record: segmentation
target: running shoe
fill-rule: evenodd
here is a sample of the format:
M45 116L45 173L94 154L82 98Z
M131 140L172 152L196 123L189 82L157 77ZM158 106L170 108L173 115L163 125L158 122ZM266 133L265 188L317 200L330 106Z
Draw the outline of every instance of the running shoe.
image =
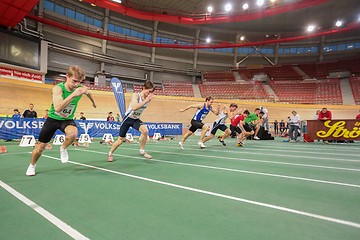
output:
M62 148L61 146L60 148L60 158L62 163L67 163L69 158L67 150Z
M239 142L235 145L238 147L243 147L244 145L244 143L240 142Z
M147 159L151 159L153 157L144 151L140 151L140 153L139 154Z
M113 158L112 155L108 155L107 158L108 163L109 162L113 162Z
M206 148L206 147L203 142L198 142L198 146L199 145L201 149Z
M182 150L184 149L183 144L180 140L179 145Z
M34 176L36 174L35 171L36 165L32 165L30 164L26 172L26 175L29 176Z
M223 146L226 146L226 142L225 144L224 140L219 139L219 142L222 143Z

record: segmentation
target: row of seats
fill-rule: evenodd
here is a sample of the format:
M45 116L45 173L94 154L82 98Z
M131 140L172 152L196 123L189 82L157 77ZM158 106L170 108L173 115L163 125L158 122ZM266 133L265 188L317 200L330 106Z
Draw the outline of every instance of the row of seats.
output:
M358 58L360 57L330 62L319 63L303 64L296 65L300 68L300 69L306 73L310 78L322 79L326 79L329 75L330 73L335 72L350 72L351 74L358 75L360 74L360 58Z
M190 82L184 82L168 81L164 81L162 85L163 86L157 85L155 85L155 94L159 95L176 96L194 97L194 93L192 85ZM141 85L134 85L133 87L133 91L135 92L139 92L143 89Z
M360 76L355 76L350 78L350 83L352 90L353 96L356 104L360 104Z
M251 69L245 68L244 67L236 69L235 71L237 71L242 79L248 81L252 80L256 80L257 79L253 79L255 75L267 75L270 80L277 80L279 81L290 80L294 81L299 80L303 80L303 78L299 73L294 70L293 66L289 65L283 65L281 66L267 66L260 68Z
M297 103L320 104L326 103L329 104L343 104L342 96L339 79L329 79L331 80L313 82L299 81L301 82L283 83L279 81L275 82L270 82L270 85L274 92L281 102Z
M331 73L336 72L342 72L344 71L349 72L353 75L360 76L360 60L359 56L354 58L348 59L331 62L317 63L312 63L296 64L288 65L266 66L259 67L253 68L241 67L233 70L238 72L240 76L243 80L252 80L255 75L261 74L265 74L272 80L302 80L307 77L309 78L322 79L327 79ZM303 73L296 71L296 68L299 68Z
M194 93L192 85L190 82L184 82L168 81L164 81L163 83L164 95L175 96L179 96L194 97Z
M260 83L251 84L247 83L230 83L225 85L223 84L215 84L208 83L204 84L199 84L200 93L202 97L212 96L216 98L233 99L268 99L269 95L266 91L263 85Z
M216 71L212 72L207 72L203 73L203 81L206 82L220 82L218 81L224 82L222 81L229 82L233 82L235 81L235 77L232 71Z

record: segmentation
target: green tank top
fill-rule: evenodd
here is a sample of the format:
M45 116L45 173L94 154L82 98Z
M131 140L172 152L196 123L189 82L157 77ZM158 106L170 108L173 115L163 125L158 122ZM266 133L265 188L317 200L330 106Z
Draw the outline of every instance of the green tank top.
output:
M79 100L81 99L82 95L75 97L70 103L69 105L64 108L61 112L55 112L54 105L53 103L51 106L48 116L49 117L53 119L60 120L71 120L75 117L74 116ZM62 82L57 85L58 86L62 89L62 98L64 99L68 97L73 91L71 92L66 89L64 85L64 82ZM80 83L77 88L82 87L82 86Z

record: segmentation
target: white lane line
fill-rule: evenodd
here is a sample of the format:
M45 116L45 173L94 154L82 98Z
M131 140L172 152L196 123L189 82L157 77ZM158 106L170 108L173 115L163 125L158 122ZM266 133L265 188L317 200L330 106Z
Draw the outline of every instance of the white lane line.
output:
M9 153L1 154L0 153L0 157L3 156L4 156L4 160L6 156L13 155L17 155L26 154L29 152L23 152L11 153L7 152Z
M280 146L276 144L271 145L269 144L257 144L258 142L254 143L250 141L245 141L246 149L250 151L272 151L276 152L279 151L293 153L291 152L309 153L323 155L321 154L326 154L330 155L333 153L340 156L345 155L354 156L356 160L360 150L360 146L351 149L347 148L324 148L323 146L309 147L303 145L299 145L295 143L290 144L286 146ZM187 149L187 145L191 149L198 147L197 142L186 142L185 149ZM235 148L236 142L228 141L228 146ZM211 140L204 145L208 145L211 147L216 145L216 142L211 142ZM177 142L173 145L175 148L178 147ZM152 144L148 146L155 146ZM217 145L220 147L223 147L221 145ZM244 148L240 149L244 150Z
M275 174L259 172L250 171L235 169L203 165L186 163L174 162L166 160L161 160L152 158L150 161L154 161L159 162L170 164L181 165L187 166L204 168L218 170L228 171L233 172L237 172L250 174L266 176L282 178L289 179L305 181L321 183L351 187L360 188L360 185L346 183L330 181L315 179L299 177L284 175ZM141 159L141 160L145 159L143 157L139 157L124 155L118 154L114 154L112 155L119 156L129 158ZM79 151L82 151L96 153L105 155L109 154L106 152L102 152L91 150L87 150L83 149Z
M355 155L355 154L350 155L344 154L339 154L341 156L356 156L356 158L355 159L341 158L332 159L328 157L304 156L305 153L308 154L310 153L313 154L313 152L295 151L285 151L288 153L293 153L291 152L298 153L296 155L284 154L268 153L273 150L269 149L262 149L266 151L265 155L264 152L265 151L255 152L254 149L248 149L241 148L240 147L238 151L232 150L227 150L213 149L207 148L207 150L205 151L211 152L226 153L245 154L252 155L271 156L288 157L295 158L312 159L330 161L352 162L356 162L360 163L360 160L358 160L359 153ZM167 146L159 146L151 145L151 147L158 147L172 149L179 149L179 147ZM333 156L338 154L333 153L327 153ZM277 151L283 152L286 150L274 150ZM204 151L199 149L194 149L198 151ZM245 151L247 150L252 150L254 151ZM195 150L193 149L189 148L191 149L189 150Z
M23 195L2 181L0 179L0 186L22 202L24 203L42 216L61 230L74 239L79 240L85 240L89 239L73 228L40 206Z
M260 160L243 158L239 157L240 158L227 157L223 156L219 156L199 154L185 154L183 150L176 152L167 152L161 151L151 150L151 152L155 152L162 153L178 155L187 156L204 157L209 158L222 159L240 161L256 162L260 163L275 164L283 165L296 166L302 167L319 168L337 170L351 171L360 172L360 169L348 168L335 167L319 165L305 164L294 163L282 162L272 161ZM121 147L125 149L137 151L139 150L137 149L126 147ZM238 153L241 154L241 152Z
M154 183L168 186L185 190L204 194L218 197L232 200L236 201L250 204L264 207L278 210L304 216L335 223L349 226L360 229L360 223L352 222L344 220L311 213L289 208L279 206L245 199L208 191L180 185L153 179L139 176L116 171L94 166L71 161L69 163L103 171L119 175L141 180ZM45 155L41 155L44 157L50 158L52 159L59 160L61 159Z

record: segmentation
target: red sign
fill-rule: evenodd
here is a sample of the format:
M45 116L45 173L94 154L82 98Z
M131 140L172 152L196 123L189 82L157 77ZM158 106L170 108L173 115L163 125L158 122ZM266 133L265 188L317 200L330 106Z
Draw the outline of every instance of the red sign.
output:
M33 73L10 69L0 67L0 75L6 76L10 76L20 78L31 80L43 81L42 80L42 75L40 74Z
M319 140L360 140L360 121L354 120L329 120L325 121L315 120L308 120L307 123L307 134L310 139Z

